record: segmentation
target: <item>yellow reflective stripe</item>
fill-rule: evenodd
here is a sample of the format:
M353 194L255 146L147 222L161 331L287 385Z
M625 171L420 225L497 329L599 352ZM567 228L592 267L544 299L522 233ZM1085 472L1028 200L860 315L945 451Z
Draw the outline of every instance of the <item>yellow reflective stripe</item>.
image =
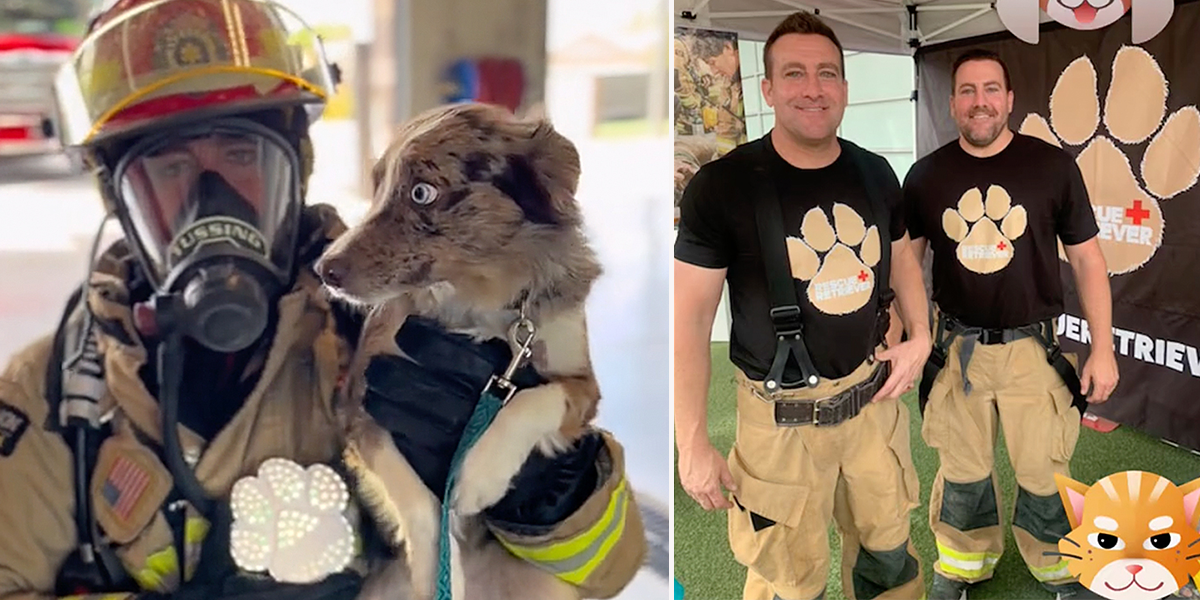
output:
M987 552L972 553L956 551L938 542L937 547L941 567L946 573L970 579L981 577L993 571L1000 558L999 554Z
M1058 563L1044 567L1029 567L1030 571L1037 580L1041 582L1048 582L1074 578L1069 571L1068 563L1064 560L1060 560Z
M159 591L166 591L169 583L173 583L177 579L178 569L178 561L174 546L171 545L147 557L144 567L133 574L134 578L143 589Z
M559 578L576 585L582 584L608 556L612 548L620 539L623 535L629 501L628 493L622 489L618 519L616 528L607 534L600 547L591 552L591 555L583 565L575 570L564 573L556 573Z
M503 544L515 555L529 561L537 563L552 563L569 559L588 549L610 525L616 517L618 510L623 508L627 501L626 492L626 481L623 477L610 496L609 503L604 514L600 520L588 530L573 538L543 547L522 547L507 543ZM622 509L622 520L624 519L624 514ZM623 497L626 502L622 502Z
M134 578L142 589L158 591L167 591L179 582L179 561L174 544L170 544L165 548L147 557L144 567L133 573ZM204 518L188 518L185 524L184 535L188 559L187 574L189 578L194 572L199 553L199 549L211 525Z
M189 581L193 577L200 558L200 550L203 542L210 528L210 524L205 518L188 518L185 525L185 551L186 555L184 580Z
M202 542L209 530L210 524L205 518L190 518L186 520L185 529L185 542L188 544L196 544Z

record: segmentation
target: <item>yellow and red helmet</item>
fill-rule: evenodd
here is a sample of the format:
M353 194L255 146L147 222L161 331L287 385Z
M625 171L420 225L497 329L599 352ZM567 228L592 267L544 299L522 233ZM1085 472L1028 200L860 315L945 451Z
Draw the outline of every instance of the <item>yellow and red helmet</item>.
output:
M55 82L62 142L69 146L87 146L176 122L282 106L308 105L311 119L317 118L334 90L334 78L319 37L296 13L272 0L110 0L89 26L89 31L70 60L61 68Z

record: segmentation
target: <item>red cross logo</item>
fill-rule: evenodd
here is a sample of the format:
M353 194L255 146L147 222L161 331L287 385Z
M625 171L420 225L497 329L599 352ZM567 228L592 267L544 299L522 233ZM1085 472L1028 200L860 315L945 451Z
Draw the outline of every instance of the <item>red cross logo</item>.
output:
M1141 225L1142 220L1150 217L1151 213L1142 207L1142 200L1134 200L1132 208L1127 208L1125 211L1125 215L1132 221L1134 225Z
M1007 247L1006 243L1004 241L1000 241L996 246L999 251L1004 251Z
M869 275L864 271L860 271L860 272L857 277L860 282L866 282L869 277Z

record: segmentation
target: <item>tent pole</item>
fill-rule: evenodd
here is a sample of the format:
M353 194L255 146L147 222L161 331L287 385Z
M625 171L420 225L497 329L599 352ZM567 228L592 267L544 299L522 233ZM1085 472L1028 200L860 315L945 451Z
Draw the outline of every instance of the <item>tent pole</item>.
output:
M969 4L957 4L935 5L917 5L916 10L920 12L964 11L969 10L975 10L985 8L992 8L993 3L973 3Z
M690 9L682 7L678 7L678 16L685 20L690 22L690 24L678 23L680 25L685 25L704 27L711 27L711 14L708 7L710 0L696 0L693 7Z
M839 14L894 14L895 10L892 8L850 8L846 9L822 9L820 12L821 15Z
M749 18L772 17L784 17L792 14L796 11L773 11L768 10L764 11L749 11L727 12L718 12L708 13L711 18L727 19L730 18Z
M922 42L925 43L939 35L985 15L992 11L991 6L979 9L975 12L937 29L922 38Z
M827 16L829 20L841 23L874 33L883 37L900 41L901 37L899 33L892 31L888 31L856 22L852 20L833 14L829 14L825 11L819 11L814 8L800 3L793 0L775 0L780 3L801 10L818 14L823 17Z
M904 0L904 6L907 17L905 31L905 35L908 45L914 53L921 45L918 24L918 8L914 0Z

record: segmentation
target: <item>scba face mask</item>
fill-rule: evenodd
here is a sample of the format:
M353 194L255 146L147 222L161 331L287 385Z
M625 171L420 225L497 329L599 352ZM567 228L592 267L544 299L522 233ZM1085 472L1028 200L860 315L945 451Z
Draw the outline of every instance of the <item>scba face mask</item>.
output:
M114 170L113 178L122 210L120 215L151 281L158 293L178 296L182 310L174 323L186 334L215 351L236 352L258 340L267 326L269 305L291 284L300 207L299 160L294 149L280 134L256 122L240 119L223 119L192 127L172 130L143 140L131 148Z

